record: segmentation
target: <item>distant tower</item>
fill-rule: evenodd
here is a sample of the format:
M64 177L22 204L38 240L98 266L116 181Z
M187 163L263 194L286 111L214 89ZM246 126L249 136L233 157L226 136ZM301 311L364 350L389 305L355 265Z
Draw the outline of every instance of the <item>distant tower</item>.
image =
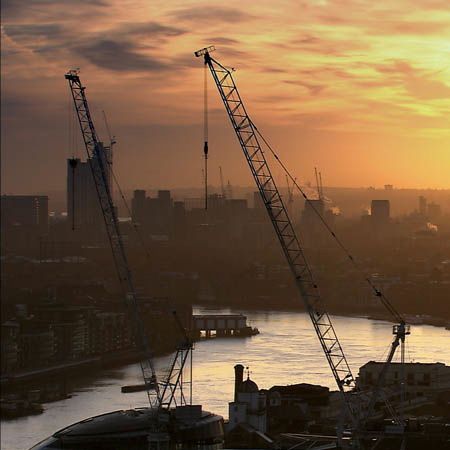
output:
M145 214L146 190L134 190L134 195L132 199L132 219L133 223L143 224L145 220Z
M385 224L389 222L390 216L390 200L372 200L371 205L371 211L372 223L379 225L380 224Z
M425 217L427 214L427 199L423 196L419 196L419 213L423 216Z
M235 374L235 384L234 401L237 401L237 394L241 385L243 381L244 366L242 364L238 364L234 366Z
M71 158L67 160L67 210L69 223L72 223L73 228L99 226L103 223L103 217L90 165L91 162L96 167L99 163L96 157L84 162L79 159ZM109 189L112 189L111 182L112 165L111 152L110 147L103 147L103 143L99 142L99 154L106 168L106 176Z

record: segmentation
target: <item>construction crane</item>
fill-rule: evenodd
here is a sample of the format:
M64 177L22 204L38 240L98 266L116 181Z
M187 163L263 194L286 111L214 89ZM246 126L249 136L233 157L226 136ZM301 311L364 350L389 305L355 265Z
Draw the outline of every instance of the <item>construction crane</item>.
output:
M156 410L167 410L173 405L183 405L187 404L183 389L183 371L188 358L192 353L193 345L182 325L175 313L174 317L177 325L182 330L183 340L178 346L174 359L166 377L158 382L152 358L152 350L146 334L137 296L128 262L110 187L108 171L112 169L96 132L89 109L84 87L80 80L78 70L71 70L64 76L68 81L78 118L87 155L105 223L120 283L125 294L126 300L135 330L135 338L136 342L144 352L145 358L140 361L140 365L150 406ZM104 112L103 113L109 137L111 150L116 141L109 130ZM192 401L192 359L191 357L190 397Z
M69 84L83 139L87 156L96 189L113 255L115 265L122 288L125 293L126 300L135 328L135 336L136 344L145 352L145 359L140 362L141 369L147 392L149 403L152 408L158 408L162 402L155 370L152 360L150 346L146 335L138 301L131 274L120 229L115 206L112 199L108 174L108 163L105 156L103 147L99 144L99 140L91 116L85 92L85 88L80 81L78 70L70 70L64 75Z
M249 117L232 75L232 71L210 56L215 49L214 45L198 50L193 55L204 58L204 64L208 66L248 164L293 276L320 343L346 407L353 430L359 430L368 417L359 411L360 406L352 394L356 389L356 382L325 306L302 248L270 169L264 152L257 136L267 143ZM379 384L372 394L370 405L375 404L380 392L388 366L399 343L404 342L405 336L409 331L403 319L387 301L377 289L374 290L399 323L393 330L395 336L388 359L383 369L385 374L380 377Z
M173 317L182 337L177 347L176 352L169 369L167 376L162 384L161 395L161 403L160 407L168 410L172 405L177 406L192 404L192 359L193 341L184 327L175 311L173 311ZM184 389L185 381L183 377L184 368L190 356L190 374L188 383L189 387L189 396L187 399Z
M111 135L111 133L109 125L106 114L104 110L102 110L103 117L104 119L105 127L107 131L110 145L109 146L112 155L113 144L114 145L117 143L116 138L115 136Z

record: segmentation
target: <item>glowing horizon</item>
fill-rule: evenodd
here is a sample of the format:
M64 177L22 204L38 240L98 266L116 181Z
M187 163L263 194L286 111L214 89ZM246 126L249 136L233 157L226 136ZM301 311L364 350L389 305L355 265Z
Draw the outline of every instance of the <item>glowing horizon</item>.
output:
M236 67L236 81L251 116L299 179L311 179L314 165L320 167L330 185L351 187L388 184L414 188L450 188L450 9L447 1L404 0L383 4L361 0L260 2L248 5L232 0L225 7L218 3L195 1L156 2L104 0L66 4L58 0L37 1L27 8L27 2L5 2L2 32L2 128L2 190L21 192L65 188L65 160L73 146L68 138L68 91L62 75L69 68L79 66L100 134L105 134L100 111L105 110L118 141L115 164L124 188L152 185L175 187L200 185L202 126L202 62L193 56L193 51L213 43L218 49L214 56L226 66ZM211 163L222 168L235 185L252 184L220 101L210 78L210 121Z

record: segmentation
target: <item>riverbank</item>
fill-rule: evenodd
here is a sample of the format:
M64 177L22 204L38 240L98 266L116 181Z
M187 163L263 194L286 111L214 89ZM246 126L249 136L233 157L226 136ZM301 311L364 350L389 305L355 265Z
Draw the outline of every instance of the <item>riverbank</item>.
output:
M0 376L0 383L2 395L1 402L1 410L14 410L14 414L3 414L3 419L13 419L43 412L42 405L51 402L71 398L71 390L70 381L89 375L94 376L108 369L113 369L137 363L145 357L145 353L130 349L107 354L53 365L48 367L24 370ZM231 338L240 339L253 336L260 332L256 329L246 326L239 334L218 334L194 337L193 341L198 342L213 339ZM155 357L168 357L174 350L166 349L155 352ZM32 404L29 397L33 397ZM19 405L13 409L12 405Z
M217 338L197 342L193 359L193 404L202 404L204 409L228 417L228 403L234 399L234 365L240 363L249 368L251 378L257 383L259 388L268 389L274 385L284 385L300 383L307 383L325 386L335 391L336 386L307 314L302 313L261 310L252 312L226 309L213 311L217 314L240 312L246 314L252 326L256 326L262 333L249 339L237 339ZM124 410L148 404L146 395L142 392L121 394L121 386L141 383L141 376L139 364L130 364L123 367L101 371L93 376L81 376L72 382L73 389L72 398L45 404L43 414L3 421L1 432L1 447L10 450L25 450L55 431L75 422L113 410ZM390 323L353 317L349 318L336 316L333 323L355 377L360 367L371 360L382 360L392 339L392 328ZM450 363L450 349L447 345L448 332L441 328L417 324L408 339L405 357L407 361ZM172 356L156 357L154 361L158 376L164 374L172 361ZM205 310L199 308L194 313L201 313Z

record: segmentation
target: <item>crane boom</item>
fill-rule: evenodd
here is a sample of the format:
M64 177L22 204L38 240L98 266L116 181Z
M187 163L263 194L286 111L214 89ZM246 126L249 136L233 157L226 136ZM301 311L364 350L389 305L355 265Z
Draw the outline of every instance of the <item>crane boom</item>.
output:
M218 89L220 95L259 191L296 283L297 287L302 298L338 387L342 394L352 422L356 424L356 413L348 392L355 387L355 379L352 373L330 318L327 312L300 243L272 175L264 153L258 140L256 127L248 115L233 78L231 71L212 58L210 53L215 47L208 47L195 52L195 56L204 58L204 62L209 68Z
M86 151L103 216L116 267L121 285L126 295L126 300L132 319L132 323L135 327L135 335L136 343L145 352L145 360L141 361L141 370L147 389L147 394L151 407L159 407L161 400L155 371L151 357L150 348L142 320L136 292L134 287L116 212L110 189L108 173L108 162L99 141L90 113L84 87L81 82L77 70L71 70L64 75L68 81L77 114Z

